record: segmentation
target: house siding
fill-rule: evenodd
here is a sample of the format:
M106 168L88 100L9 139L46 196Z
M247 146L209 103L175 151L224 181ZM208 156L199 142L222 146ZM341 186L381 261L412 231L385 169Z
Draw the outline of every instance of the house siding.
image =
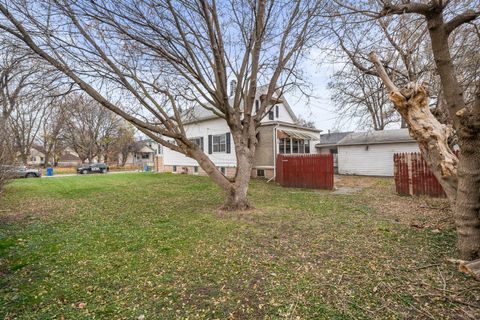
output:
M368 145L368 149L366 144L346 146L340 145L338 147L338 170L339 174L363 175L372 176L393 176L394 172L393 153L410 152L419 152L419 148L417 142L406 142L404 143L376 144Z
M272 126L259 127L259 142L256 149L255 155L254 166L274 166L274 161L273 150L275 141L274 140L274 127Z
M208 136L211 135L225 134L230 132L228 125L224 119L214 119L210 120L204 121L198 123L186 125L185 128L187 136L190 138L204 137L204 151L217 166L230 167L235 167L236 165L235 147L233 139L231 137L231 152L229 153L224 152L208 154ZM180 167L183 166L196 166L198 165L197 161L171 149L165 148L164 151L164 162L165 166L171 166L176 165Z

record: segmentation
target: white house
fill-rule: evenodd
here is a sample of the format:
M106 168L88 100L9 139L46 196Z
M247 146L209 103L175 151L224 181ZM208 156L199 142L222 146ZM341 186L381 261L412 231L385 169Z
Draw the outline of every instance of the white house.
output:
M136 141L131 151L127 154L127 158L124 165L145 165L154 166L155 156L162 154L162 146L150 139ZM119 164L123 163L122 154L118 154L118 160Z
M371 132L351 133L337 143L338 151L338 172L341 174L359 175L378 176L394 176L394 166L393 157L394 153L402 153L419 152L418 144L409 134L408 129L398 129L396 130L375 131Z
M275 162L276 154L283 153L295 154L316 153L315 145L320 139L320 130L304 127L297 125L297 118L286 100L282 97L282 102L275 105L269 113L262 120L257 136L258 140L252 176L270 178L275 175ZM235 146L225 119L220 118L204 108L197 107L192 109L188 115L190 120L186 121L185 129L189 138L197 143L226 176L231 176L235 175L236 164ZM205 174L196 161L177 152L164 148L163 163L159 171L183 173ZM260 94L256 94L255 107L257 111L260 103Z
M30 149L30 153L28 161L27 160L27 165L32 166L43 166L45 163L45 152L41 146L34 146Z

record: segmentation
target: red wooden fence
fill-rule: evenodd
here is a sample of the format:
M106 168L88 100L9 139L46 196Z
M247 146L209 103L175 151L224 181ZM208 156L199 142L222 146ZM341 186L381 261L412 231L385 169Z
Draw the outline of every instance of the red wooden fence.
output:
M446 197L443 189L436 178L430 170L427 164L423 159L420 153L398 153L394 155L395 180L396 192L401 195L413 195L417 196L421 195L425 195L433 197Z
M292 187L312 188L317 189L333 189L334 183L334 179L333 158L332 154L324 155L317 154L307 155L285 155L277 155L276 164L276 181L283 186Z

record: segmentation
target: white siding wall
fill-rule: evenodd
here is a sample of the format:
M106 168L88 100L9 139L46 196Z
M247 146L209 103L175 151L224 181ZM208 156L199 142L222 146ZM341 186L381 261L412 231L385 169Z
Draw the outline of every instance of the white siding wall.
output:
M368 151L365 145L343 146L338 146L338 165L340 174L366 175L379 176L394 176L393 153L410 152L419 152L418 144L415 142L410 143L375 144L368 146Z
M277 119L276 114L276 109L277 108L273 107L274 116L274 120L272 121L280 121L288 123L293 123L293 119L292 118L283 104L279 104L279 115ZM271 121L273 120L269 120L268 115L268 114L262 119L261 123Z
M191 124L185 126L187 137L192 138L203 137L204 143L204 152L208 154L208 135L224 134L230 132L229 128L224 119L213 119L211 120L203 121L197 124ZM182 154L167 148L164 148L164 165L191 166L198 165L197 161ZM231 167L236 166L236 158L234 148L235 148L233 138L231 138L231 153L215 153L208 155L213 162L218 166Z

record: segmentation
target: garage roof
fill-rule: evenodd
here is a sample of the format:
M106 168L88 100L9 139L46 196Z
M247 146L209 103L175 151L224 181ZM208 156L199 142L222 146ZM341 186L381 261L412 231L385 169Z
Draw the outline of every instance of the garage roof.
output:
M338 145L359 145L366 144L364 145L375 144L402 143L412 143L416 142L409 134L408 129L397 129L395 130L372 131L370 132L355 132L348 135L344 138L338 142Z

